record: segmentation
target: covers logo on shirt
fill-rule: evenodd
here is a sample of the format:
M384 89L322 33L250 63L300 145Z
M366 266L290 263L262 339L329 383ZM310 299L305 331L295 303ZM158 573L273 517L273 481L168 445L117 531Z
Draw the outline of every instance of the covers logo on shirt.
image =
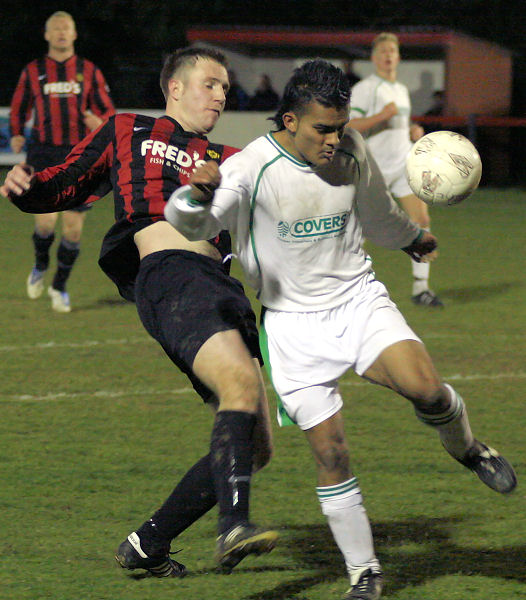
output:
M284 221L280 221L277 226L278 236L282 241L315 241L319 239L330 237L336 237L343 234L349 215L348 211L339 213L328 215L303 218L295 221L291 224Z

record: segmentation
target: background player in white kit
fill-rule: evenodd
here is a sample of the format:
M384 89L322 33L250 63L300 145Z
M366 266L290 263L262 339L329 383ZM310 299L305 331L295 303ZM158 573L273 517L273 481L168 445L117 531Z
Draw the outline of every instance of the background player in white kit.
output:
M411 104L407 87L397 80L397 69L400 61L399 44L397 36L391 33L380 33L373 41L371 59L377 71L354 85L351 92L351 118L348 125L363 134L393 196L398 200L413 222L429 231L430 219L427 205L413 194L405 176L405 159L413 143L425 134L421 125L410 122ZM412 300L417 305L436 307L442 307L443 303L429 287L430 263L425 261L417 262L412 260L413 283Z
M381 594L382 576L358 482L351 472L341 410L343 404L337 381L349 368L370 381L390 388L412 401L418 418L436 429L447 452L478 475L490 488L506 494L517 485L513 469L498 453L473 438L463 400L450 385L442 383L425 348L389 297L386 288L375 278L370 259L361 246L362 234L372 241L392 249L402 248L418 259L436 249L435 237L419 229L394 202L360 134L352 130L342 139L348 118L349 84L341 70L324 61L316 59L295 70L274 119L278 130L256 140L223 164L219 172L210 162L195 171L190 184L174 192L166 207L165 218L189 239L205 238L226 227L236 234L238 258L265 309L261 339L268 353L266 362L283 407L282 416L290 417L305 432L318 466L317 496L335 539L344 557L352 585L345 599L377 600Z

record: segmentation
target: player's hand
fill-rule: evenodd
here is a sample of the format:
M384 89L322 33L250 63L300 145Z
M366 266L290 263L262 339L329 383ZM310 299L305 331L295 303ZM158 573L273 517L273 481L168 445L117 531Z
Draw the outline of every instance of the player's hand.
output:
M14 166L7 174L4 182L0 189L0 194L6 197L13 195L19 196L31 188L31 180L33 175L34 168L24 163L19 164Z
M410 138L412 142L415 142L419 140L424 134L425 133L423 127L418 124L415 123L410 126Z
M438 245L437 238L429 232L423 230L423 234L416 239L408 246L401 249L405 252L414 260L417 262L432 262L438 255L437 249Z
M10 145L13 152L14 153L20 153L22 150L24 146L25 141L25 137L22 135L16 135L11 137L10 141Z
M96 115L90 110L83 111L83 117L84 123L89 130L92 131L96 129L104 121L100 117Z
M398 110L397 105L393 102L389 102L391 103L386 104L382 110L381 113L383 120L388 120L392 117L398 114Z
M194 201L205 203L211 201L215 191L219 186L221 182L221 176L218 165L215 161L207 161L205 164L197 168L192 174L189 179L189 183L192 187L190 195Z

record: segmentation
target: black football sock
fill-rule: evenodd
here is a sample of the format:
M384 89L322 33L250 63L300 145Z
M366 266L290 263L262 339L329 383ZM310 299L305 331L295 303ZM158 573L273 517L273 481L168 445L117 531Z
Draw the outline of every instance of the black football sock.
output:
M53 279L52 286L55 289L61 291L65 291L66 282L71 272L73 266L80 252L79 243L66 240L65 238L62 238L57 251L57 270Z
M44 271L48 269L50 259L49 254L49 250L55 238L54 231L49 236L45 237L42 236L35 230L32 237L35 255L35 267L40 271Z
M207 454L191 467L174 489L162 506L154 514L150 520L146 522L137 530L142 542L145 541L145 551L148 552L148 541L152 538L160 538L164 540L171 540L181 533L212 508L217 501L210 465L210 454Z
M219 411L216 416L211 438L211 468L219 506L219 514L218 531L220 535L240 523L247 523L249 519L249 505L250 483L253 460L253 434L257 416L246 412L236 411Z

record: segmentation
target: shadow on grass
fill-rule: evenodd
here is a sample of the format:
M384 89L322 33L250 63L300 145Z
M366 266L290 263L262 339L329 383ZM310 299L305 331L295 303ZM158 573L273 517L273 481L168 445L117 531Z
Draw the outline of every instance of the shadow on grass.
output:
M131 303L122 298L118 296L113 296L109 297L104 297L100 298L93 302L89 304L85 304L78 307L73 307L77 310L74 312L79 312L92 310L96 310L102 308L114 306L119 306L130 305Z
M525 283L517 280L512 282L506 282L466 287L444 289L440 289L440 296L445 299L452 300L458 303L468 303L479 300L482 298L486 299L504 294L510 290L516 288L524 287Z
M378 523L373 526L376 550L386 576L383 597L387 598L405 587L422 585L434 579L449 575L474 575L514 580L526 584L526 545L492 550L465 548L456 545L450 540L449 529L461 519L440 519L418 518L413 520ZM327 526L307 524L303 527L286 528L280 546L282 552L292 555L297 563L315 572L311 575L284 582L267 591L245 596L243 600L308 600L307 590L322 583L341 582L343 594L346 584L346 578L342 557L334 543ZM261 569L240 568L235 571L253 572ZM410 544L410 551L403 549Z

